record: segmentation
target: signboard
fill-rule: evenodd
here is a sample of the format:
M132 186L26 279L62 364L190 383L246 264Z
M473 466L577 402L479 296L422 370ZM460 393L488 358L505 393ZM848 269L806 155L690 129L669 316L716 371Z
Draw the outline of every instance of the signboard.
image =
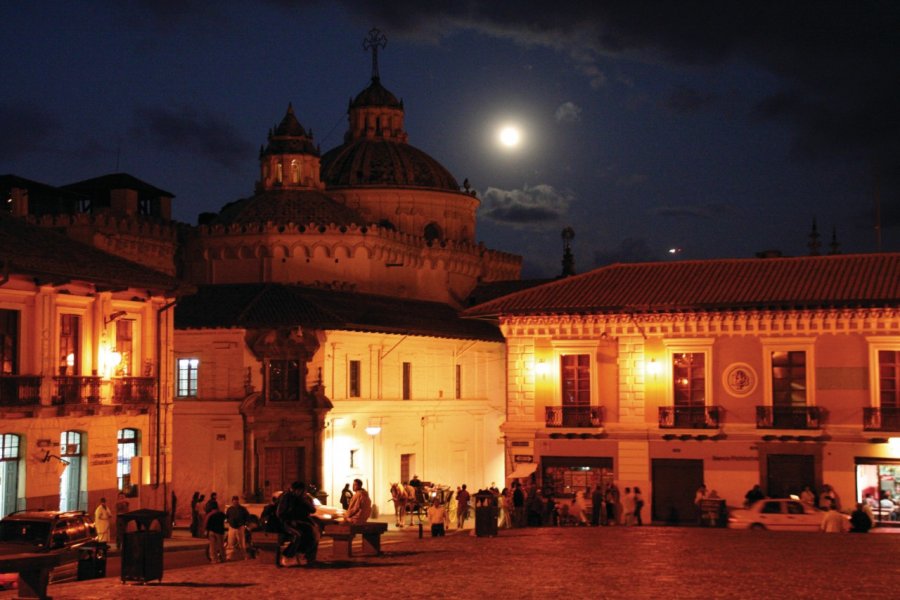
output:
M533 455L517 455L519 454L513 456L514 462L519 463L533 463Z

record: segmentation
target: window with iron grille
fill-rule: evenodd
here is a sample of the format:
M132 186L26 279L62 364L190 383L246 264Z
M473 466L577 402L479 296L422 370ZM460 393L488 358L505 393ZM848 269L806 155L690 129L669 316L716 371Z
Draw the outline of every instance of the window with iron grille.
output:
M6 375L17 374L18 370L17 354L18 348L18 321L19 311L12 310L0 309L0 374Z

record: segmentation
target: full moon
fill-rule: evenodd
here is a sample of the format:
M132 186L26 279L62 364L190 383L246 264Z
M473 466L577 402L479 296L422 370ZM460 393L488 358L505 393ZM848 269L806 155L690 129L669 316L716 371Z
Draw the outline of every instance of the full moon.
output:
M500 129L498 136L500 143L507 148L512 148L518 146L521 140L521 134L518 128L511 126L505 126Z

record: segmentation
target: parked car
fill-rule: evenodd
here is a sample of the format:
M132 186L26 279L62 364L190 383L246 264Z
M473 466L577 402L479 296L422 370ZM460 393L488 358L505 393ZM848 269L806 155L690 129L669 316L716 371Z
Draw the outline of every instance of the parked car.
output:
M8 515L0 521L0 556L18 554L57 551L61 553L60 566L54 569L50 578L55 581L74 576L74 564L78 558L78 549L96 539L96 531L90 518L82 511L61 512L57 511L23 511ZM2 573L0 577L0 589L8 589L14 586L17 579L17 573Z
M790 498L766 498L755 502L749 508L732 510L728 520L728 527L735 529L750 529L780 531L818 531L821 526L825 512L802 503L798 500Z

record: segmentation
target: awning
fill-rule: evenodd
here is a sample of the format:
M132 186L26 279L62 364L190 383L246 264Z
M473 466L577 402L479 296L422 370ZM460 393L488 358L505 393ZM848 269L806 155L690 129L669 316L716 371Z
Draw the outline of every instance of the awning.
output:
M507 475L507 479L516 479L528 477L536 471L537 467L537 463L532 462L530 463L517 463L513 471Z

